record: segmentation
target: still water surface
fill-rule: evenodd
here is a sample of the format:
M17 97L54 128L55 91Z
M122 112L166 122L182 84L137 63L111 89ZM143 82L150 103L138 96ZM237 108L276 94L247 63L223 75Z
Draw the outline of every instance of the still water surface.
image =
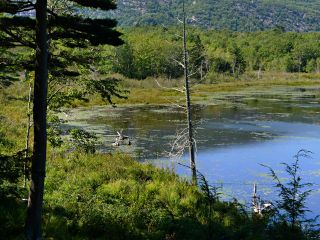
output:
M220 187L226 199L236 198L249 205L254 182L258 184L258 194L265 200L275 199L276 194L267 169L260 164L271 166L280 176L285 178L282 162L291 163L295 160L293 156L301 149L311 151L310 158L301 158L301 174L305 182L314 182L314 191L307 204L314 213L311 215L320 214L320 99L318 98L319 88L287 88L277 92L250 92L228 93L220 95L211 101L201 105L196 105L193 110L194 121L197 122L197 168L208 180L211 184ZM115 151L111 144L117 131L123 129L124 133L132 138L132 145L119 147L119 151L126 151L134 154L138 160L143 161L147 160L159 166L172 168L179 174L187 177L191 174L189 169L177 164L178 161L188 165L187 156L173 160L168 158L166 153L170 151L172 142L176 137L176 132L186 127L185 115L182 109L168 106L128 106L115 108L105 107L83 108L74 110L69 113L67 126L81 127L96 133L101 138L100 151Z

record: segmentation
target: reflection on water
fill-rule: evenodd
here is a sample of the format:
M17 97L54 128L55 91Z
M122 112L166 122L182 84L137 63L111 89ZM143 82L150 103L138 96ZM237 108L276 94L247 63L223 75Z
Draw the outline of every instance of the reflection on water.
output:
M194 122L202 122L198 125L196 134L197 144L197 169L204 174L210 183L222 186L226 197L235 197L249 202L253 183L257 181L260 194L265 199L274 198L271 179L266 175L267 171L260 163L268 165L275 169L282 170L281 162L293 162L293 156L301 149L306 149L314 153L310 159L302 159L301 164L303 171L302 175L304 180L315 183L316 192L312 196L308 204L315 213L320 213L320 208L317 204L320 200L320 101L317 95L318 89L287 89L275 94L269 94L258 92L249 93L227 94L219 97L205 105L198 105L193 108ZM132 137L133 146L124 146L119 150L133 152L140 161L147 159L158 165L172 167L171 160L166 158L166 154L170 149L170 144L175 137L175 133L186 126L184 112L179 108L164 106L135 106L131 107L121 107L113 109L108 107L97 107L90 109L78 109L71 112L67 128L72 125L85 128L98 134L102 140L101 151L114 151L111 145L117 130L123 129L124 133ZM177 173L188 176L190 170L175 164L174 168ZM180 161L184 162L188 158L184 157ZM215 105L215 100L221 104Z

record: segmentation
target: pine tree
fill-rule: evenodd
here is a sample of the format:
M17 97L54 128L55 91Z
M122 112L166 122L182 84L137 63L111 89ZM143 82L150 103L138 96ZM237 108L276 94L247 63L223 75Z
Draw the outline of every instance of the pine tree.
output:
M15 47L25 47L36 50L34 91L33 113L34 127L34 145L31 172L30 194L29 196L26 226L26 233L27 239L41 239L41 220L44 185L46 158L46 147L47 137L46 132L47 126L46 122L47 104L48 72L48 61L55 62L50 57L48 44L52 41L64 38L64 42L70 46L85 46L89 44L93 45L108 44L116 46L122 44L120 37L120 33L113 29L116 25L116 21L108 19L92 19L85 16L84 11L91 12L97 9L104 11L115 9L116 6L112 0L96 0L92 1L80 0L49 1L50 9L47 0L25 1L0 0L0 31L3 32L0 39L0 46ZM107 99L113 91L106 91ZM59 3L63 8L55 8ZM111 89L114 89L114 82Z

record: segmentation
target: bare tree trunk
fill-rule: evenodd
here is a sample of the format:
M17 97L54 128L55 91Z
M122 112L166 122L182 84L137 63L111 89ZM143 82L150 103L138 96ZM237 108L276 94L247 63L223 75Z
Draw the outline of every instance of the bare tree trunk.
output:
M25 143L25 148L26 150L25 155L25 159L29 158L28 157L29 151L29 141L30 137L31 121L31 111L30 113L31 103L32 87L32 83L33 82L29 81L29 92L28 99L27 116L28 116L27 123L27 127ZM24 162L24 188L26 188L26 183L27 179L26 172L26 162ZM26 80L27 78L27 72L26 74Z
M184 0L183 3L183 39L184 61L184 66L185 84L186 106L187 111L188 131L188 142L189 148L190 166L192 173L192 181L194 185L197 185L196 162L195 164L195 151L194 147L193 130L192 120L191 105L190 96L189 81L188 60L187 44L186 37L186 18Z
M258 79L260 79L262 68L261 64L259 64L258 77Z
M235 63L232 63L232 71L234 78L236 76L235 73Z
M200 79L202 83L203 77L203 62L201 59L200 73Z
M32 240L38 240L42 238L41 229L42 210L46 160L46 141L47 143L46 128L47 92L48 68L48 47L47 42L48 38L47 33L47 0L37 0L36 5L36 56L35 73L34 92L33 109L34 131L34 145L31 172L30 192L29 194L26 224L26 238Z

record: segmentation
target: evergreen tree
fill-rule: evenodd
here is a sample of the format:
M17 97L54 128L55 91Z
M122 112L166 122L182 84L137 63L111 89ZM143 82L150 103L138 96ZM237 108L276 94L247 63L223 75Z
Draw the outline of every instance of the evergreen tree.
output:
M192 75L192 77L200 78L202 81L202 78L205 74L207 70L205 64L206 59L205 56L205 49L204 45L203 45L199 35L195 34L194 34L190 36L189 40L190 44L189 53L190 71Z
M109 0L103 0L87 1L77 0L63 1L63 7L65 11L61 11L61 8L54 8L59 1L49 2L51 7L49 10L47 0L23 1L0 0L0 13L6 13L1 15L0 22L0 30L4 33L1 37L0 45L3 46L20 47L18 46L27 47L36 50L35 72L33 113L34 127L34 145L31 172L31 179L26 228L26 233L27 239L41 239L41 219L44 185L46 157L46 145L47 139L46 128L48 73L49 50L48 45L49 40L66 39L65 43L71 46L85 46L89 43L92 45L109 44L114 46L122 44L120 37L120 33L113 29L116 25L116 21L104 18L98 19L87 18L81 9L91 12L95 9L102 11L107 11L116 7L113 1ZM115 92L107 90L103 92L108 97ZM111 88L114 89L114 82Z
M240 48L234 42L229 49L229 50L231 57L231 63L232 73L236 78L245 71L246 65L245 58L244 60L243 54Z

